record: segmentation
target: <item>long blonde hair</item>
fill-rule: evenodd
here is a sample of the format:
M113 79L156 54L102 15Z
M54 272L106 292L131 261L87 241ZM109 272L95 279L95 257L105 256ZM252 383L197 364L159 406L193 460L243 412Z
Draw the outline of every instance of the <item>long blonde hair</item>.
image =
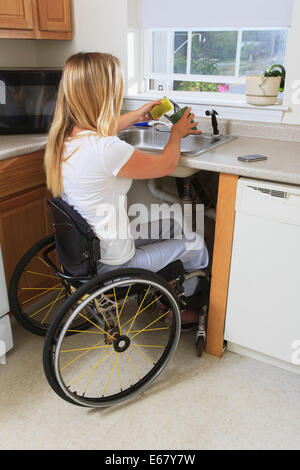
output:
M113 136L117 134L118 122L121 110L124 88L124 80L122 67L118 59L111 55L102 53L79 53L69 58L66 62L58 93L56 108L52 125L50 129L45 156L45 164L48 188L56 198L63 192L62 175L62 163L64 156L65 143L76 125L83 130L95 131L100 137Z

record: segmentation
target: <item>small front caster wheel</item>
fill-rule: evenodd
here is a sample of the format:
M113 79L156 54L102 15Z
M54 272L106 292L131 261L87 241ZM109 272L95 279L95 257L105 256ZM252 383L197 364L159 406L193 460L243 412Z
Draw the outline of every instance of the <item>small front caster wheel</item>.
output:
M203 336L198 336L196 343L196 347L197 355L198 357L202 357L203 353L205 349L205 342L206 344L205 337Z

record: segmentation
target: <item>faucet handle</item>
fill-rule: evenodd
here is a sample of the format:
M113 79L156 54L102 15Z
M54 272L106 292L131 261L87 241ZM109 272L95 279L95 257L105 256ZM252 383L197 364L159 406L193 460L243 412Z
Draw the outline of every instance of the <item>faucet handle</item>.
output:
M219 114L216 110L212 109L213 110L206 110L205 112L206 116L208 116L219 115Z
M220 135L219 134L218 124L217 117L215 117L219 115L219 113L218 112L213 109L212 110L208 110L205 112L206 116L211 116L213 130L213 134L216 136Z

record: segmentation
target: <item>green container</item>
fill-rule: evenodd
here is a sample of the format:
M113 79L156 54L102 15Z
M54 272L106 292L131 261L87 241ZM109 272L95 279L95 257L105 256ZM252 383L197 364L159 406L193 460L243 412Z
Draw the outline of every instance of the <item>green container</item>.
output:
M174 124L176 124L182 117L186 111L187 111L188 107L184 107L179 110L171 116L169 116L170 121ZM195 127L191 129L198 130L198 128L196 127ZM194 121L195 120L191 121L194 122Z

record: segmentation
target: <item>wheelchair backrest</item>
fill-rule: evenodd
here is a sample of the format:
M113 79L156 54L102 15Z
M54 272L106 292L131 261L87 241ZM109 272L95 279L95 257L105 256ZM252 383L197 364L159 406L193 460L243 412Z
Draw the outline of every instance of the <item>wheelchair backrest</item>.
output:
M100 241L96 236L91 228L83 217L71 206L60 198L53 198L47 202L48 206L51 210L52 216L49 214L53 225L55 229L55 233L56 249L59 260L64 269L65 273L74 276L92 276L96 274L96 266L97 262L100 258Z

